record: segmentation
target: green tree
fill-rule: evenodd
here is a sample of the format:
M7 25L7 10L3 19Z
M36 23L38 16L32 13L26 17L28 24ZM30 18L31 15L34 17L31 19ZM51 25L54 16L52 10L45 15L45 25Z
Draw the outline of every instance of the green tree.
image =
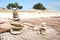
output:
M34 5L33 8L34 9L42 10L46 10L46 8L40 3L38 3Z
M19 9L20 9L24 8L21 6L16 7Z
M22 9L24 7L18 5L20 4L17 3L10 3L12 4L8 4L7 7L6 5L7 9L11 9L15 8L18 9Z
M9 8L11 7L7 6L6 5L7 9L11 9Z

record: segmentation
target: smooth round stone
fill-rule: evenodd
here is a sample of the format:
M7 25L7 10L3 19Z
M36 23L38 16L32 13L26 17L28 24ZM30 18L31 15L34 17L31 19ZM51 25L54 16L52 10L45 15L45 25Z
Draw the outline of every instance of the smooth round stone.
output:
M14 21L13 22L12 20L11 25L18 27L23 27L23 26L20 22Z
M40 26L39 25L35 25L33 29L35 31L39 30L40 28Z
M20 21L20 19L18 18L13 18L13 21Z
M18 34L22 33L22 28L18 29L20 28L12 28L10 31L10 33L14 35L18 35Z

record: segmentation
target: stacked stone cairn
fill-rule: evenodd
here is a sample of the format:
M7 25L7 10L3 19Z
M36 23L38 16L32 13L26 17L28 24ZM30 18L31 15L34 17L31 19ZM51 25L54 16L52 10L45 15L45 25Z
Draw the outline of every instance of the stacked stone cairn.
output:
M45 35L47 30L47 23L46 22L42 22L41 25L40 29L38 30L38 34L40 34Z
M24 26L20 23L20 19L18 18L19 16L18 15L18 11L16 10L14 10L13 15L13 20L10 22L12 26L13 26L15 27L11 27L13 28L9 31L13 34L20 34L23 27Z

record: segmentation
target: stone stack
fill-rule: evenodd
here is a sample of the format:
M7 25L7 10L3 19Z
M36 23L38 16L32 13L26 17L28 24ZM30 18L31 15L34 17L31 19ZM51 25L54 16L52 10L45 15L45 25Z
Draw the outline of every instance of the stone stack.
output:
M17 10L14 10L13 15L13 21L19 21L19 19L18 16L19 18L18 11Z
M19 15L18 17L18 11L14 10L13 15L13 20L10 22L12 26L13 26L15 27L11 27L13 28L9 31L13 34L17 34L22 33L20 31L23 27L22 22L21 24L19 17L18 19Z
M47 23L46 22L42 22L41 25L40 29L39 30L40 34L41 34L45 35L47 31Z

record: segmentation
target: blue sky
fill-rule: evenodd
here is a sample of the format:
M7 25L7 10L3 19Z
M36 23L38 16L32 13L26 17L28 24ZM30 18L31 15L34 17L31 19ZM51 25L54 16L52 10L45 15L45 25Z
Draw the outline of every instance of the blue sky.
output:
M32 9L33 5L37 3L42 3L47 9L48 10L56 11L60 11L60 0L0 0L0 8L7 7L5 6L9 4L7 3L15 3L16 2L20 4L18 5L22 5L24 10L27 9Z

